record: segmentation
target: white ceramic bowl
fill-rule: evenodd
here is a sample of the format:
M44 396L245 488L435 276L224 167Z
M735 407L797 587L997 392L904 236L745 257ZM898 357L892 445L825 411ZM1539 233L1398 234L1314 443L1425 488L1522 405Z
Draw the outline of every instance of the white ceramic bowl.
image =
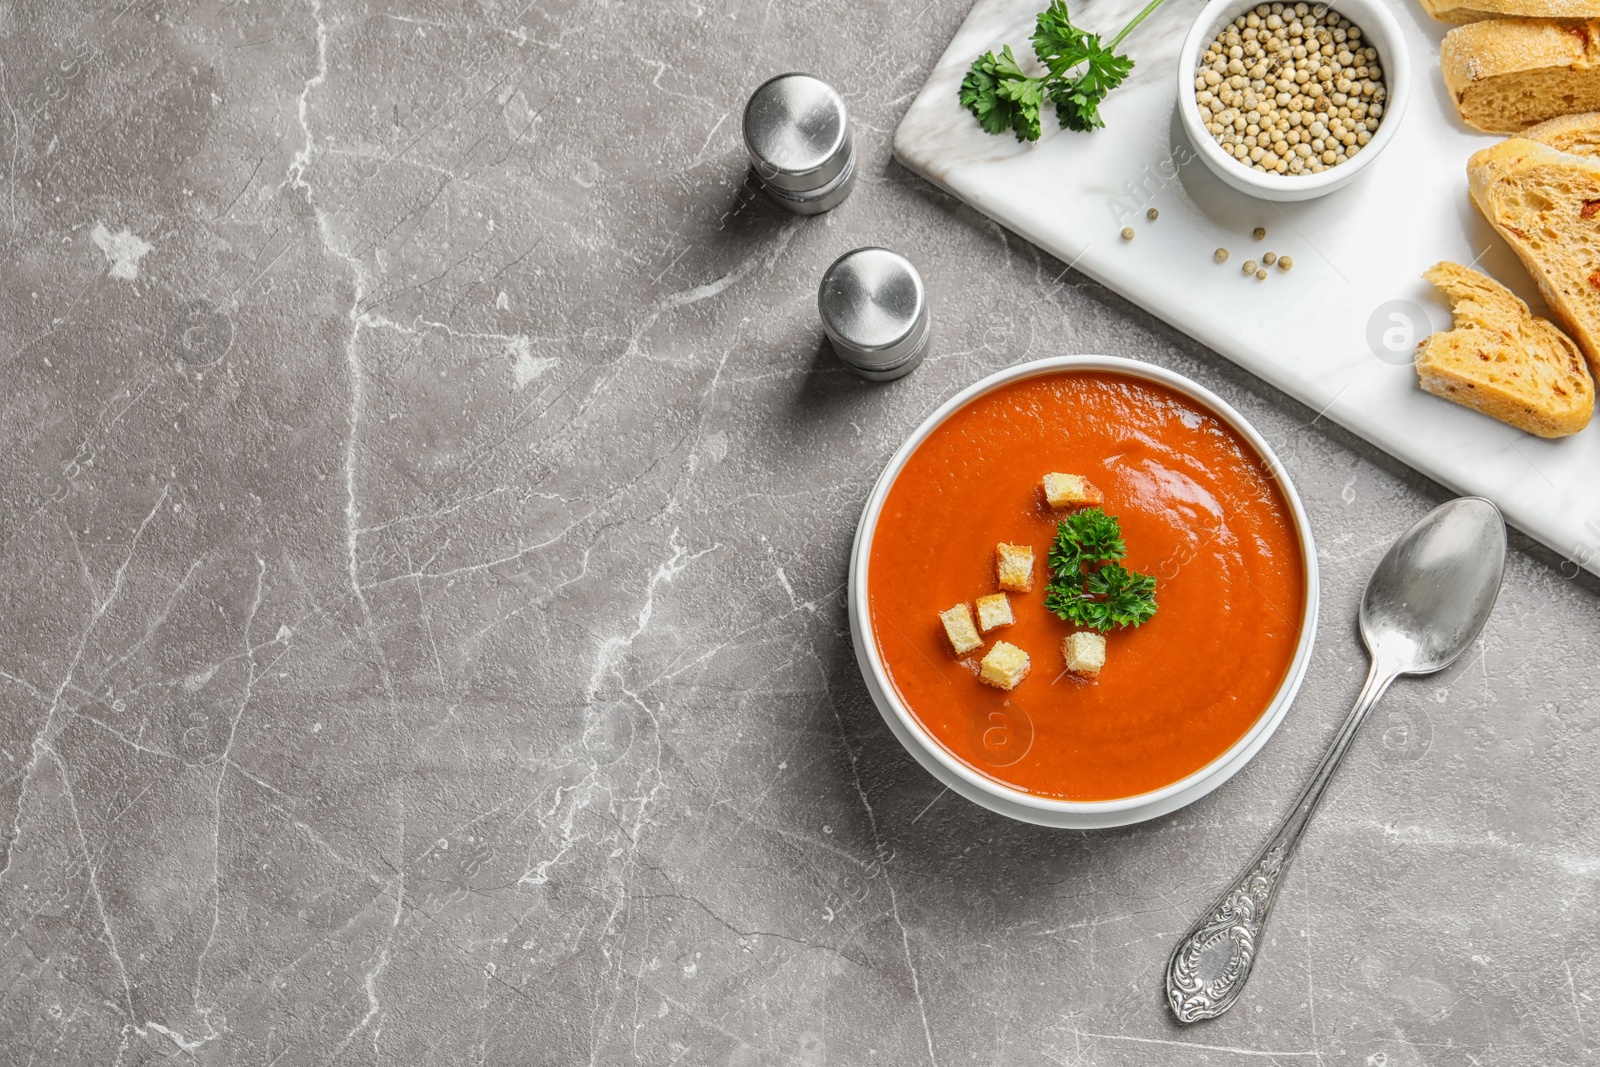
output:
M1376 160L1397 133L1406 110L1413 82L1410 59L1401 28L1385 0L1342 0L1326 5L1361 28L1365 40L1378 51L1387 93L1384 115L1377 132L1354 159L1313 175L1270 175L1243 165L1222 149L1204 125L1195 96L1194 79L1200 55L1225 24L1259 6L1257 0L1209 0L1196 19L1184 43L1177 67L1178 110L1185 131L1206 166L1230 187L1262 199L1281 202L1308 200L1325 195L1350 183Z
M1317 562L1310 526L1298 496L1264 438L1222 399L1185 377L1153 365L1117 357L1078 355L1052 358L1021 364L994 374L959 392L930 415L908 438L884 468L866 504L855 537L849 573L849 615L857 661L874 702L893 733L919 763L951 790L993 811L1026 822L1058 827L1087 829L1128 825L1172 812L1211 792L1237 773L1266 743L1285 715L1300 686L1312 654L1318 612L1319 590ZM1187 396L1234 428L1276 475L1299 539L1306 575L1305 606L1300 639L1284 680L1251 729L1217 759L1184 779L1149 793L1110 801L1078 802L1039 797L994 781L956 758L926 732L899 697L879 657L872 633L867 599L869 562L874 532L887 494L911 454L945 418L977 397L1011 382L1065 370L1107 372L1152 381Z

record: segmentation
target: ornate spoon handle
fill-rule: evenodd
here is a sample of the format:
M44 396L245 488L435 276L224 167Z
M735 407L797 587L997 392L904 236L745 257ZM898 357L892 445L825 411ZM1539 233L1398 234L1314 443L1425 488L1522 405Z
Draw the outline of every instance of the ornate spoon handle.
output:
M1208 913L1185 935L1173 952L1166 971L1167 1003L1180 1023L1190 1023L1220 1016L1236 1002L1252 970L1263 930L1282 877L1294 855L1305 828L1362 721L1400 672L1382 667L1375 659L1362 691L1318 767L1314 775L1277 830L1252 860L1241 877L1228 887Z

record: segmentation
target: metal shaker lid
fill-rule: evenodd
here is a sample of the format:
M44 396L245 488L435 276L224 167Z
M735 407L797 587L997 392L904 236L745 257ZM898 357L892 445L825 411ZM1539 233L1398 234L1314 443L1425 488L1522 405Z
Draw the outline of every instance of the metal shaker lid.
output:
M839 357L855 370L876 376L909 371L920 358L931 327L923 280L908 260L896 253L878 246L855 249L838 258L825 272L818 293L818 306L824 329Z
M802 192L818 189L838 177L849 161L853 147L846 106L839 94L825 82L804 73L786 73L768 80L754 91L744 111L743 130L749 158L758 176L773 187Z

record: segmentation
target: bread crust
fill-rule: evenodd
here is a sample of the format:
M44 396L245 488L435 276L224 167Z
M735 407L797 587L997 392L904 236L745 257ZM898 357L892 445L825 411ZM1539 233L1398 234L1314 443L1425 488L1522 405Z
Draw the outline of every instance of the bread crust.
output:
M1471 23L1451 30L1441 42L1440 60L1443 80L1464 122L1485 132L1514 133L1558 116L1600 108L1600 19L1579 22L1520 18Z
M1560 151L1544 143L1516 136L1474 154L1468 162L1469 191L1476 206L1519 256L1538 284L1556 319L1582 350L1592 373L1600 376L1600 254L1577 245L1554 226L1600 228L1600 159ZM1548 210L1530 211L1523 202L1523 190L1530 187L1551 204ZM1543 187L1554 181L1566 187L1553 193Z
M1581 155L1600 156L1600 112L1586 112L1552 119L1523 131L1522 136L1548 145L1560 151Z
M1600 3L1595 0L1473 0L1463 3L1456 0L1421 0L1423 7L1429 15L1441 21L1464 24L1491 19L1516 18L1549 18L1572 19L1600 18Z
M1422 389L1544 438L1564 437L1579 432L1589 423L1594 407L1594 384L1577 345L1551 323L1533 316L1523 301L1493 279L1471 269L1445 261L1423 275L1449 297L1455 321L1452 330L1431 335L1420 347L1416 368Z

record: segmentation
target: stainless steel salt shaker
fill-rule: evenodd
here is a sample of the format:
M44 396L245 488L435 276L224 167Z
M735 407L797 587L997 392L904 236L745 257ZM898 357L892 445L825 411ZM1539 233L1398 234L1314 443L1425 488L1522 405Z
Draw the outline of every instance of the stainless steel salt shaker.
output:
M878 246L853 249L837 259L825 272L818 293L818 309L826 333L838 357L855 373L870 380L885 381L905 376L922 361L932 329L923 281L909 261L895 252Z
M743 134L752 169L762 189L773 201L798 214L818 214L834 208L846 198L854 185L856 156L846 105L838 93L825 82L804 73L786 73L768 80L754 91L744 111Z

